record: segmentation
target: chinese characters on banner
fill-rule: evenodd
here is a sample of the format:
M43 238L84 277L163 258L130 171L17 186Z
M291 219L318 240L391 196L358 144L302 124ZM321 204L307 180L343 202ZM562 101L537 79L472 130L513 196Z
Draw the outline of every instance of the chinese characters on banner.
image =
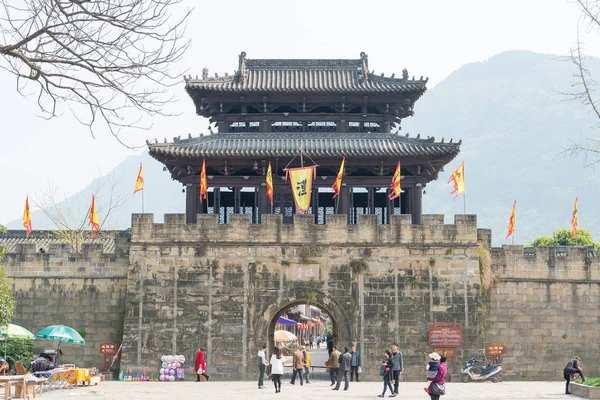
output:
M307 167L286 169L286 174L289 175L293 195L297 211L297 213L305 213L310 206L311 195L312 191L312 182L316 174L316 165Z

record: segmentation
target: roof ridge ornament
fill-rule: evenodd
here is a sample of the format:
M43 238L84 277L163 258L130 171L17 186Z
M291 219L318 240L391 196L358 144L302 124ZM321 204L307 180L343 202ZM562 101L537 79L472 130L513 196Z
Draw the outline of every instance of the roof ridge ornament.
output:
M237 75L240 82L244 82L246 71L246 53L247 52L243 51L239 54L239 66Z
M369 71L368 70L368 56L364 51L360 53L361 60L362 62L362 73L365 80L368 80Z

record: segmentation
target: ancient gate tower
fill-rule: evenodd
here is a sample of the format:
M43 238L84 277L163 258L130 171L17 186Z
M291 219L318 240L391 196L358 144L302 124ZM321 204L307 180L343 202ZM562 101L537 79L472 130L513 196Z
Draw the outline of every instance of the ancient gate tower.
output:
M365 371L375 377L383 347L397 340L408 364L417 369L429 347L427 329L431 320L458 321L463 325L463 343L466 348L480 348L478 241L489 247L489 232L477 230L475 216L456 216L454 225L445 225L443 216L422 215L422 189L438 176L439 171L458 154L460 144L398 134L401 119L414 115L414 104L425 91L427 79L411 79L405 69L398 77L377 76L370 72L366 53L353 60L249 60L242 51L236 72L210 76L205 68L201 78L186 77L186 88L199 114L217 126L215 132L197 137L175 138L169 143L148 143L149 151L186 189L186 215L166 215L163 224L154 223L152 215L133 215L125 326L123 367L153 367L162 353L182 354L192 359L198 346L208 347L208 366L216 378L236 379L254 376L256 347L268 342L276 319L289 306L303 301L320 306L333 317L339 345L357 344L362 351ZM309 213L296 216L294 202L283 168L300 166L300 153L306 162L318 164ZM391 176L400 160L403 195L393 200L388 199ZM331 188L343 156L347 161L339 203L333 202ZM266 196L265 175L269 162L273 166L274 206ZM205 160L209 198L200 203L200 170ZM422 378L414 369L414 379ZM410 379L411 367L405 373Z

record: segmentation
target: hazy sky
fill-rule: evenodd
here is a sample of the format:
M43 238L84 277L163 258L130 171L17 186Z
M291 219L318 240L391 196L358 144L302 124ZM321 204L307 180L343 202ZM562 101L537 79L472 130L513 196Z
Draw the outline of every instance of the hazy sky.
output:
M350 1L251 1L201 2L187 0L182 7L196 7L188 23L187 35L192 41L192 47L177 68L199 76L203 67L220 74L237 69L237 56L243 49L249 58L358 58L360 52L365 51L369 56L370 69L380 72L400 74L403 68L407 68L410 75L429 77L431 87L464 64L484 60L503 51L518 49L544 53L567 54L576 37L579 12L575 4L565 0L494 0ZM85 126L79 125L67 110L60 118L48 121L37 117L35 96L23 98L14 91L15 82L12 76L0 69L1 150L0 155L0 224L21 216L26 193L32 195L51 184L58 186L68 195L86 186L91 179L111 169L133 152L121 146L105 132L100 131L94 140ZM136 132L125 139L130 143L143 144L147 138L169 138L190 133L195 135L206 131L206 120L195 115L193 104L186 94L183 83L172 92L180 100L172 107L183 114L177 117L157 119L151 131ZM589 43L589 51L598 57L593 43ZM417 102L415 122L420 118ZM132 185L137 171L132 171Z

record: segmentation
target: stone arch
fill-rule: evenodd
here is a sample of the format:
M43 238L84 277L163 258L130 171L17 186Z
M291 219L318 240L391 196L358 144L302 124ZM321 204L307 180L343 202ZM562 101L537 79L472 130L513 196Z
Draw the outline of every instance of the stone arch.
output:
M275 296L269 301L267 306L261 312L257 314L254 324L255 337L258 345L265 343L269 346L269 352L273 350L273 346L271 338L273 334L276 321L283 312L291 307L300 304L306 304L313 305L320 308L332 319L334 332L337 337L336 345L348 346L357 341L357 336L353 329L352 318L350 317L349 310L345 308L332 297L320 291L317 292L316 300L313 299L314 295L314 289L308 289L298 288L292 293L288 293L280 298L279 296ZM309 290L313 291L313 296L307 295Z

